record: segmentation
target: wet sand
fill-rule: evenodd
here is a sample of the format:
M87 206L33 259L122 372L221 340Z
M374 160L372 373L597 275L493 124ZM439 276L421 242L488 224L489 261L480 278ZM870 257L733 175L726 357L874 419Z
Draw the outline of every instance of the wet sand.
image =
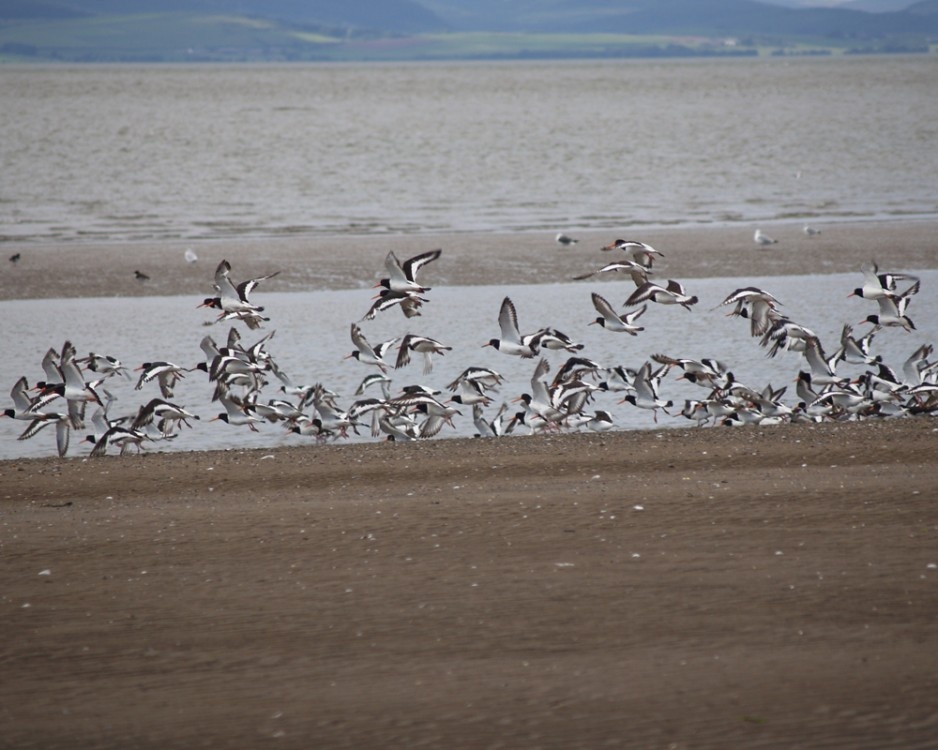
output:
M646 229L639 232L571 232L580 242L567 248L557 244L549 233L301 237L274 237L268 240L240 240L193 243L93 243L46 245L5 244L4 257L20 252L20 262L0 265L0 299L169 295L208 296L214 269L222 258L231 261L233 278L247 279L279 271L279 275L264 282L264 291L298 291L370 287L381 274L387 250L393 250L402 258L439 247L445 252L440 262L427 266L420 279L439 285L554 283L597 269L617 257L599 250L618 237L646 241L665 255L657 267L669 278L738 277L744 280L761 276L851 272L872 259L888 270L938 268L938 222L931 221L820 223L821 234L810 239L803 234L801 223L761 227L779 242L761 249L753 241L754 226ZM200 260L190 265L184 259L185 249L192 247ZM151 278L142 284L133 277L137 269Z
M320 447L0 462L0 747L69 747L525 748L932 747L938 732L938 503L938 421L924 417L873 423L730 428ZM4 268L1 293L7 296L203 293L205 272L224 254L247 276L280 268L279 289L369 284L386 249L418 251L441 245L454 259L434 283L553 281L607 261L594 247L613 238L604 233L562 250L549 237L343 238L198 245L198 275L181 260L185 245L153 247L144 257L125 248L25 247L15 269ZM748 228L642 235L667 255L667 276L751 276L850 270L871 257L890 269L934 268L938 257L933 223L826 226L820 238L804 239L799 226L763 227L781 241L767 252L754 249ZM152 273L152 286L124 278L137 267ZM323 248L342 246L341 262L324 259Z

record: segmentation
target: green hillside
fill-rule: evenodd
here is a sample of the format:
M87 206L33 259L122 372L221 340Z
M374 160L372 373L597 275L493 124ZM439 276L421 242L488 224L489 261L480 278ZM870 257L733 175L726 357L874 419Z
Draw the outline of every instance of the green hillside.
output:
M786 54L837 54L851 52L928 52L938 40L937 0L925 0L904 13L822 12L796 10L742 0L639 0L618 3L551 0L510 3L482 0L477 2L393 0L344 3L334 0L243 0L235 5L221 0L45 0L0 0L0 61L134 62L411 60ZM220 10L232 7L242 9L240 14Z

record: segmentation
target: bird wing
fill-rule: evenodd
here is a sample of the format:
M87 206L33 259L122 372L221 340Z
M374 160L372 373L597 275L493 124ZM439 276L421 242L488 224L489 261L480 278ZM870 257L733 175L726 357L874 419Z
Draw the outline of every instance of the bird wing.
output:
M517 344L521 344L521 338L518 325L516 309L512 301L509 297L505 297L502 303L499 314L499 323L502 339Z
M627 325L632 325L640 317L646 312L647 308L647 304L632 312L627 314L621 318Z
M230 265L226 260L222 260L216 269L214 279L214 284L224 309L225 303L240 302L240 297L239 292L229 278Z
M385 260L385 267L390 279L393 281L406 282L408 279L397 257L392 250L389 252Z
M262 282L278 275L281 271L276 271L276 272L260 277L245 281L238 285L236 289L239 299L246 304L250 304L249 300L249 296L254 289Z
M66 419L58 419L56 422L56 440L58 455L63 458L66 454L69 446L71 427L71 423Z
M436 249L434 250L422 253L407 260L403 265L403 272L408 280L415 282L417 274L422 267L440 257L443 249Z
M902 303L897 298L889 294L887 294L877 298L880 313L880 317L900 317L899 305Z
M351 323L351 339L353 343L359 351L365 354L375 355L375 351L369 343L360 328L356 323Z
M10 393L16 411L26 412L34 405L28 395L28 383L25 376L22 376L14 385Z
M410 360L410 348L413 337L411 334L407 334L403 339L399 347L399 351L395 365L395 369L399 369L409 364Z
M636 288L636 289L623 305L628 306L633 306L651 300L656 293L667 291L659 285L649 281Z
M399 338L392 338L373 347L374 354L380 359L383 359L385 355L398 340L399 342Z
M685 289L681 283L675 280L668 280L666 290L674 295L683 297L687 296Z
M619 317L607 300L597 293L593 292L591 295L593 304L598 313L608 320L616 320L620 319Z

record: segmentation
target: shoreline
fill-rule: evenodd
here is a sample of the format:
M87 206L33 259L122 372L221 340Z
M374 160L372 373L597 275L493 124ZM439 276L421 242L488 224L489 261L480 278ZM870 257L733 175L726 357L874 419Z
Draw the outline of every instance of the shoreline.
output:
M517 748L847 746L863 750L928 746L938 708L934 672L938 526L935 422L925 418L885 422L526 438L133 456L93 461L38 459L0 464L4 534L0 608L12 633L5 641L0 730L9 747L244 747L245 738L276 739L279 746L346 748L509 746Z
M298 236L267 240L221 240L157 242L54 243L46 245L6 243L3 271L0 275L0 299L24 299L129 296L203 295L210 291L213 270L222 257L231 261L241 279L281 271L264 285L266 291L296 291L350 289L368 286L382 273L384 255L391 249L402 257L442 246L444 263L427 271L436 285L472 285L550 283L567 280L615 259L613 254L598 250L620 236L649 242L665 255L658 267L671 278L732 277L818 274L859 270L860 264L874 259L884 268L905 270L938 268L938 220L815 222L822 234L809 238L801 232L801 222L780 222L757 225L780 241L763 250L751 239L757 224L696 228L661 228L638 231L602 230L570 232L581 241L568 249L555 244L553 232ZM181 257L188 246L196 250L200 260L190 266ZM151 277L144 285L134 280L132 274L139 269ZM18 251L22 257L15 265L5 259Z

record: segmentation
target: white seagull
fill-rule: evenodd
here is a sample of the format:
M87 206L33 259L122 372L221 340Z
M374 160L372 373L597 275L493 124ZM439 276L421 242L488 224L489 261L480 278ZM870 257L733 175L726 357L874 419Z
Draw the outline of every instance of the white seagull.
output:
M754 242L758 245L765 246L773 244L777 244L777 240L763 233L761 229L756 229L754 235Z

